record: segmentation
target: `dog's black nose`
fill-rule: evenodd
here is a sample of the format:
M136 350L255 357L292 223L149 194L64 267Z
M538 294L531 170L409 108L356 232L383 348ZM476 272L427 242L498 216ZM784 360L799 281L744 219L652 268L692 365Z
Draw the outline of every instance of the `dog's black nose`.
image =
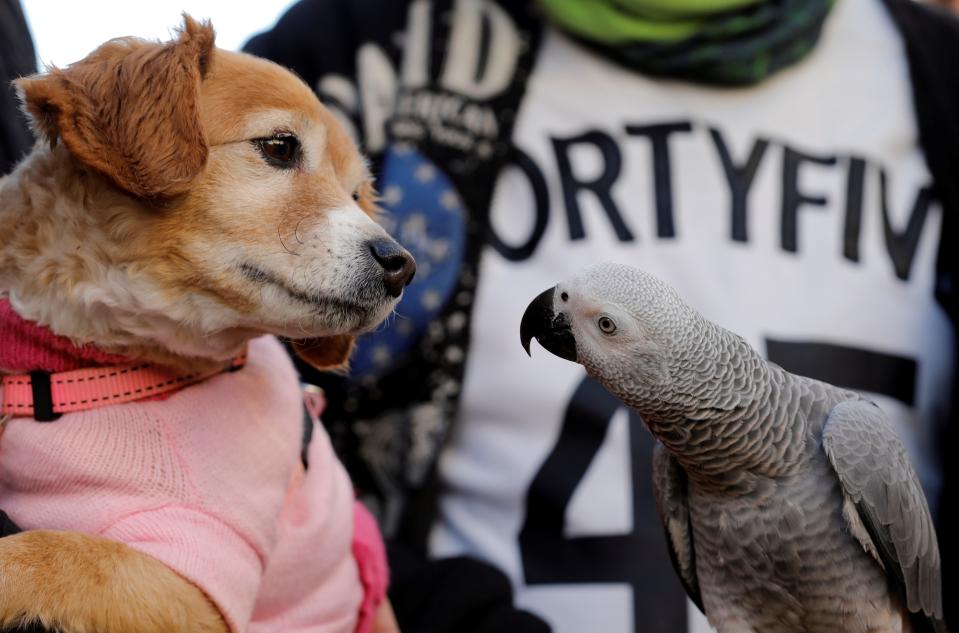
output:
M393 240L387 239L378 239L370 242L369 246L372 256L382 267L384 271L384 284L390 296L397 297L402 293L403 288L411 282L416 270L416 264L414 259L409 253Z

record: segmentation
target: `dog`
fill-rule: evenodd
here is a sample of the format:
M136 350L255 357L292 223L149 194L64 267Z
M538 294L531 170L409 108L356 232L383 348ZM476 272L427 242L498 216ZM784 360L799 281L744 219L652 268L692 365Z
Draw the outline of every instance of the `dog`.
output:
M375 327L391 314L415 271L414 259L375 222L375 194L367 166L350 136L301 80L272 62L215 48L213 28L184 15L183 25L169 43L123 38L109 41L73 65L14 82L39 142L13 172L0 180L0 366L4 425L0 439L0 507L26 532L0 539L0 630L33 623L70 633L77 631L325 631L367 630L386 581L371 600L370 574L384 576L385 561L369 516L355 507L348 479L319 426L303 454L304 416L297 375L276 336L289 339L296 353L316 367L343 370L356 336Z

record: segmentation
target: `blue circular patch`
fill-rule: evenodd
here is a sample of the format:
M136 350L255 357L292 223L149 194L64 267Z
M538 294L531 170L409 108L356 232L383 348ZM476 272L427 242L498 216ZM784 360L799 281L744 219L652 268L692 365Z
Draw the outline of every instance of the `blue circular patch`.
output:
M394 315L374 332L361 337L351 360L351 374L353 378L384 373L419 340L428 326L438 315L454 291L464 256L466 217L460 196L445 174L430 161L414 150L395 146L386 151L379 186L383 214L380 220L385 229L416 258L417 270L412 284L406 288Z

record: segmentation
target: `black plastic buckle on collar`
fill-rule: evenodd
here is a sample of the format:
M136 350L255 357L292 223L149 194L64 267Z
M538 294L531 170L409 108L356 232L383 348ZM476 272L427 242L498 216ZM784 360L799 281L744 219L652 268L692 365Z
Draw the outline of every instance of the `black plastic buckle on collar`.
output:
M50 373L42 370L37 370L30 373L33 402L34 419L39 422L50 422L59 418L62 414L54 412L51 386Z
M21 530L8 516L4 511L0 510L0 538L19 533Z

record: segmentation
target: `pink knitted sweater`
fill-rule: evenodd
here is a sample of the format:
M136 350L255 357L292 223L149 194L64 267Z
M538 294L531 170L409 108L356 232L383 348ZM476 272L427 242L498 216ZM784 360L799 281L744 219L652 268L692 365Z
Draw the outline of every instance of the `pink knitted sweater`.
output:
M386 567L382 544L372 520L354 500L351 485L320 425L315 425L305 472L300 460L303 425L303 407L296 373L280 343L269 336L250 342L247 365L240 371L222 374L161 399L121 404L64 415L54 423L39 423L27 418L12 419L0 441L0 506L24 529L53 529L79 531L118 540L161 561L201 588L216 604L235 633L348 633L371 630L373 610L386 592ZM0 369L10 372L40 368L57 371L122 361L91 348L79 348L37 326L17 320L6 303L0 301Z

